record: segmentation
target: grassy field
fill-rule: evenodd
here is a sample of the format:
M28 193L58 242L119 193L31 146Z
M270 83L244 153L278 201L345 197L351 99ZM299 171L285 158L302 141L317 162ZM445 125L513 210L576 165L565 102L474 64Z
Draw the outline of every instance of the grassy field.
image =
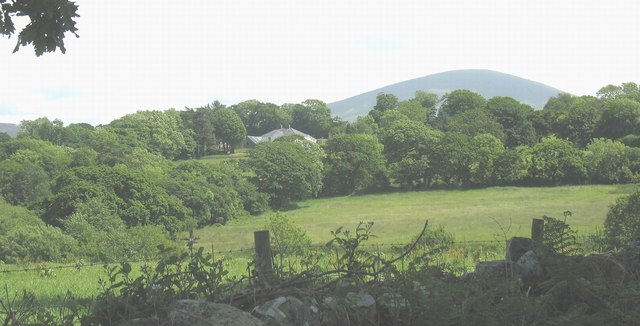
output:
M547 215L560 218L567 209L574 214L567 220L581 236L601 229L609 206L618 198L634 191L638 187L630 185L613 185L609 186L581 186L542 188L528 188L506 187L470 190L451 190L378 194L317 199L300 202L297 208L284 213L307 233L315 244L323 244L330 239L330 231L342 226L353 230L360 221L374 221L373 233L377 236L369 242L382 244L411 242L427 219L431 225L442 225L456 236L457 241L483 240L492 241L502 241L504 237L499 225L508 230L506 236L529 236L531 219ZM42 277L40 270L0 273L0 287L9 286L10 296L25 290L34 292L43 303L52 302L70 290L78 297L89 298L99 293L98 279L107 277L101 264L80 268L53 269L54 276ZM240 275L246 271L247 261L251 256L254 231L264 229L270 214L233 221L223 227L209 227L196 230L195 235L200 238L195 245L214 249L217 257L224 256L226 268L233 275ZM38 265L27 266L1 265L0 271L37 267ZM230 253L241 249L250 249L240 253ZM140 263L136 263L133 270L139 270Z
M245 148L241 148L236 150L234 154L221 154L205 156L198 160L205 163L216 164L220 164L226 161L234 161L246 158L248 155L248 150Z
M284 213L308 233L314 243L321 244L330 239L330 231L342 226L353 230L359 221L374 221L373 233L377 236L371 243L408 243L418 233L425 220L429 220L430 225L442 225L456 236L456 241L478 241L502 239L501 225L507 232L507 236L529 236L531 220L545 215L561 218L564 211L570 211L574 214L566 221L582 235L601 230L608 208L616 199L633 191L637 185L590 185L535 188L511 187L465 190L446 190L415 192L402 192L317 199L300 202L297 208ZM209 227L197 230L196 234L199 238L198 245L222 251L253 247L253 232L265 228L269 213L261 216L234 221L222 227Z

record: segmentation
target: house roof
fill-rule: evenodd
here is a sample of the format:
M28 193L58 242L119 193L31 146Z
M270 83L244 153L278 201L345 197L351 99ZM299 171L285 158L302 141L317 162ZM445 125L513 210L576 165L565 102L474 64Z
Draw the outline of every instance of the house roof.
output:
M285 136L298 135L304 137L308 141L316 143L317 141L315 138L305 133L290 127L288 128L282 128L273 130L260 136L248 136L249 141L255 144L264 141L273 141L278 138Z

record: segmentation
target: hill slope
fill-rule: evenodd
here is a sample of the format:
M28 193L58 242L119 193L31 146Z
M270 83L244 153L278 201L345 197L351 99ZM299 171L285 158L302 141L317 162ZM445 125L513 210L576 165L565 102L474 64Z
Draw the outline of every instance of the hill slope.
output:
M539 109L543 107L549 98L556 95L562 91L540 83L507 74L489 70L456 70L426 76L390 85L339 101L328 104L334 114L352 122L357 117L368 113L376 103L376 95L382 92L394 94L401 100L413 98L416 90L422 90L438 94L440 96L455 89L468 89L478 93L487 99L496 96L508 96Z
M8 123L0 123L0 132L4 132L13 137L15 137L20 129L19 125Z

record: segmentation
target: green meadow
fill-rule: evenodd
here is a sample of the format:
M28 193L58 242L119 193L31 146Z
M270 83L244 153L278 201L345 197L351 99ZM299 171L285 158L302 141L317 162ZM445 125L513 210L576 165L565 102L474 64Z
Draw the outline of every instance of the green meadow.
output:
M529 236L532 219L546 215L561 219L565 211L573 212L567 221L579 236L601 230L609 207L617 198L631 193L638 186L632 185L589 185L585 186L541 187L500 187L465 190L445 190L375 194L315 199L299 202L296 208L283 212L307 233L315 244L323 244L331 238L330 232L341 226L353 230L360 221L374 221L372 232L376 237L369 242L378 244L407 243L415 237L427 219L432 226L441 225L455 235L456 241L489 241L514 236ZM253 246L253 232L265 228L269 213L260 216L231 221L228 225L207 227L195 231L200 246L222 252Z
M342 226L353 231L360 221L374 221L372 244L407 244L418 234L426 219L431 226L440 225L455 235L456 241L503 241L505 236L529 236L531 220L545 215L561 218L565 210L573 213L566 221L582 236L602 229L608 207L618 198L634 191L638 187L634 185L590 185L536 188L520 187L501 187L467 190L445 190L414 192L402 192L316 199L300 202L296 208L283 212L309 235L315 245L325 244L331 237L330 231ZM79 269L69 268L50 270L55 275L43 276L40 270L0 273L0 284L4 296L4 286L8 285L10 297L24 290L33 291L42 302L57 301L56 296L63 296L69 289L76 297L89 298L99 293L99 279L106 277L103 266L99 264L85 266ZM247 262L252 255L253 232L265 228L270 213L233 221L224 226L202 228L195 231L197 238L196 247L202 246L209 252L212 248L217 257L225 257L225 268L234 276L246 272ZM0 270L16 270L41 266L35 263L28 266L0 265ZM178 238L185 243L188 236L184 234ZM134 263L134 270L139 270L140 263ZM51 267L64 264L47 263Z

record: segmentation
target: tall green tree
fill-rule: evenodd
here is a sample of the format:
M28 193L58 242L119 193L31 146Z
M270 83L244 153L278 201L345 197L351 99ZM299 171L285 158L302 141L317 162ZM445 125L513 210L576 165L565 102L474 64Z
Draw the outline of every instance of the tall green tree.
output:
M374 119L371 115L364 115L356 118L356 121L348 125L347 130L348 133L357 134L369 134L374 135L378 132L379 128Z
M631 169L631 162L629 152L629 148L620 142L608 139L600 138L593 140L587 147L587 152L585 156L585 165L587 169L590 181L596 183L614 184L631 182L634 178L634 174Z
M521 146L514 148L508 148L494 158L493 163L494 169L493 171L494 175L492 179L499 185L519 185L528 178L528 171L531 154L530 153L530 148L526 146Z
M632 82L628 82L623 84L620 86L610 84L601 88L596 94L598 98L606 100L615 99L620 99L624 98L640 102L640 86Z
M236 147L241 146L246 140L247 132L245 127L237 113L230 109L225 108L214 109L212 114L214 129L215 127L216 138L222 143L224 151L227 153L234 153Z
M484 107L487 100L479 94L469 90L463 89L459 89L448 93L443 96L442 101L438 115L443 116L451 117L466 111L477 109Z
M471 184L482 186L489 186L497 183L495 171L496 169L496 160L498 160L505 150L503 143L496 137L490 134L478 134L471 139L470 148L471 146L473 160L470 166L471 180Z
M544 138L537 144L531 148L531 154L529 172L530 177L535 182L541 184L554 185L564 183L579 183L584 181L586 176L586 170L582 152L576 148L574 144L567 140L561 139L554 136Z
M107 207L110 213L122 219L128 226L145 225L161 225L168 231L172 233L183 230L191 216L190 212L176 196L171 195L161 186L157 177L144 171L135 170L124 165L120 164L113 167L102 165L76 168L68 170L58 178L52 188L53 196L49 197L43 204L44 211L43 218L50 223L60 225L78 209L83 203L93 200L102 204Z
M187 108L185 111L181 112L182 121L184 126L192 130L195 143L193 157L198 158L207 155L212 154L217 144L214 124L213 109L211 105L206 106L193 109Z
M381 116L386 112L390 110L397 109L399 101L397 97L393 94L387 93L378 93L376 99L376 103L372 110L368 114L373 117L374 121L379 124Z
M469 137L463 134L452 132L445 132L434 149L432 164L434 170L440 181L449 186L458 186L469 185L471 178L471 165L474 160L473 151Z
M533 115L530 118L538 136L541 137L550 136L556 132L556 122L559 116L568 110L576 97L568 93L560 93L557 95L549 98L542 110L534 111Z
M299 104L296 104L290 107L290 112L292 119L291 127L304 132L316 138L327 138L331 129L333 121L330 108L322 101L314 99L308 99Z
M439 142L442 136L441 132L430 128L421 123L413 121L399 121L382 131L382 140L384 147L384 153L389 165L390 174L401 186L411 189L415 187L426 187L430 185L435 175L435 170L433 164L435 157L435 149Z
M328 194L350 194L377 186L381 182L380 178L384 176L385 166L386 162L383 153L383 148L376 136L363 134L344 134L331 137L325 146L326 156L324 164L325 169L324 186L324 192Z
M179 113L174 110L169 110L165 111L138 111L137 113L126 115L109 123L109 128L119 136L120 142L132 147L142 147L146 149L151 153L160 155L170 160L180 156L183 153L192 153L195 142L188 137L193 137L191 133L186 133Z
M439 95L420 90L417 90L415 93L414 100L420 103L420 104L427 112L427 118L426 122L431 123L436 116L437 112L437 105L440 100Z
M425 108L416 100L408 100L404 101L400 101L398 105L398 111L408 117L410 120L425 123L429 121L431 112L430 112Z
M506 135L502 125L493 118L486 109L482 108L481 109L471 110L463 112L449 119L446 131L449 131L461 133L471 137L481 134L490 134L503 141L507 140L507 135Z
M640 133L640 103L626 98L614 99L605 101L600 118L594 128L594 136L612 139L619 139L625 136Z
M43 169L41 165L33 161L34 156L28 154L23 151L19 151L6 160L0 161L0 195L9 203L13 205L18 205L26 207L32 207L44 200L47 196L51 194L51 181L47 172Z
M241 118L247 130L247 134L256 136L264 134L272 130L288 126L292 124L292 118L290 113L273 103L265 103L255 100L248 100L232 106L231 109L235 111Z
M291 142L265 142L257 145L249 154L248 163L255 175L252 179L260 191L269 194L271 206L275 208L284 208L293 201L315 197L322 188L322 164L318 157L298 144Z
M49 141L53 144L58 145L62 144L63 130L63 122L57 119L52 121L45 117L44 117L33 120L23 120L20 125L20 130L18 133L18 137L23 138L29 138Z
M65 127L62 132L61 141L61 145L77 148L88 146L90 145L89 141L92 133L95 129L92 125L85 123L74 123Z
M534 112L533 108L509 97L494 97L488 100L485 107L490 116L502 126L505 134L504 143L506 147L514 147L522 145L532 145L537 142L537 138L535 129L530 119Z
M0 143L0 160L7 159L20 155L22 160L37 164L45 170L51 180L53 180L65 170L68 168L71 162L71 155L72 149L54 145L48 141L26 138L14 138L7 142Z
M567 139L573 142L583 148L589 144L593 138L594 129L602 113L602 102L593 97L583 96L574 99L570 107L557 116L554 125L555 132L559 137Z

